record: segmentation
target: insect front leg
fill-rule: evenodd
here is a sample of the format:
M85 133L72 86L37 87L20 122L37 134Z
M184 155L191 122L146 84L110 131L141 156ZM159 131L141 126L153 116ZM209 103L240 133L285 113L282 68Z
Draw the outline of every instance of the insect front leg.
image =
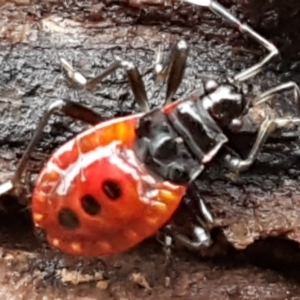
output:
M268 116L261 125L259 129L257 137L253 146L249 153L247 158L243 160L238 158L234 158L229 155L225 157L226 164L229 169L234 172L237 173L245 171L252 165L262 147L270 134L276 130L282 128L284 128L295 125L300 125L300 118L280 118L270 119ZM297 106L297 109L300 116L300 90L298 86L295 82L287 82L271 89L263 93L259 96L253 101L253 106L259 105L267 101L272 96L277 93L286 91L291 89L294 91L294 95Z
M188 44L183 40L179 40L175 45L171 51L166 61L163 62L162 50L160 48L156 54L155 68L154 69L157 76L167 82L167 87L166 98L165 102L167 103L171 102L173 97L182 81L186 65L187 58L188 54Z
M100 115L88 108L75 102L63 100L56 100L48 106L42 118L39 123L37 128L31 140L18 164L15 172L13 178L0 186L0 195L4 194L12 190L20 181L21 177L24 172L28 162L28 160L33 150L37 144L45 127L48 123L51 116L54 112L59 111L63 112L65 115L92 125L94 125L105 120Z
M114 72L118 69L122 68L126 72L129 82L132 91L134 96L135 100L143 111L145 112L149 111L149 103L146 92L143 80L137 67L132 63L119 58L105 69L97 76L91 79L87 79L79 72L74 69L65 59L61 59L61 64L68 78L82 88L92 89L98 85L105 78Z
M238 30L249 35L253 39L270 52L263 60L251 67L240 73L236 75L234 79L238 81L242 81L252 77L261 72L264 66L272 59L279 54L278 50L272 43L267 40L254 30L248 25L243 23L236 18L231 12L226 9L220 4L213 0L182 0L182 1L198 5L198 6L207 7L213 12L223 17L231 23L236 26Z
M299 87L295 82L291 81L292 82L287 82L270 89L267 91L261 94L255 99L253 100L252 105L253 106L257 106L262 104L267 101L274 95L278 93L287 91L288 90L293 90L294 96L297 106L297 110L299 117L300 115L300 91Z
M225 157L226 162L226 166L233 172L237 173L246 171L254 162L259 152L267 139L271 133L278 129L287 127L295 125L300 125L300 118L285 118L269 119L267 118L261 125L256 139L254 144L247 158L243 160L238 158L234 158L229 155Z

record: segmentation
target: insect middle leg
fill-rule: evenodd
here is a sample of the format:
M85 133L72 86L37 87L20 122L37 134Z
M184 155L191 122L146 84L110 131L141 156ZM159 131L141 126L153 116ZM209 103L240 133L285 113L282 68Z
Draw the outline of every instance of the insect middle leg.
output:
M65 59L61 59L61 64L66 73L67 77L72 81L82 88L92 89L100 83L105 78L120 68L126 71L130 86L134 96L135 100L144 112L149 111L149 103L146 92L143 80L137 67L132 63L118 58L118 59L105 69L97 76L91 79L87 79L79 72L74 69Z
M242 172L248 169L253 163L262 147L269 136L272 133L277 129L284 128L295 125L300 125L300 117L290 118L271 118L267 117L261 125L259 129L258 134L253 146L249 153L247 158L243 160L235 157L234 158L229 155L225 157L226 164L228 168L232 171L236 173ZM290 89L294 90L294 97L296 101L297 107L298 115L300 115L300 90L298 86L295 82L287 82L271 89L263 93L254 100L253 106L259 105L265 102L272 96L277 93L286 91Z
M48 123L51 116L54 112L59 111L65 114L65 115L92 125L94 125L105 120L105 119L98 114L92 110L80 104L71 101L61 100L56 100L48 106L34 133L32 138L23 155L18 164L15 172L13 178L0 186L0 195L4 194L10 191L17 186L20 181L21 177L25 170L28 162L29 157L37 144L42 134L43 130Z

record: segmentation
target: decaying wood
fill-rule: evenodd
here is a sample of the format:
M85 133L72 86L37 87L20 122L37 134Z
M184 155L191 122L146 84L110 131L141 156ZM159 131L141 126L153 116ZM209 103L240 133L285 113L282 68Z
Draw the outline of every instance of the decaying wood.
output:
M32 185L42 163L54 148L84 129L84 125L56 114L52 120L30 162L24 186L18 199L6 196L1 199L3 208L0 236L3 258L0 264L4 274L1 280L0 295L9 292L12 300L19 293L24 294L24 299L38 299L42 293L49 299L84 299L106 298L121 299L183 298L214 299L271 299L270 293L277 299L298 299L300 292L298 287L278 274L249 266L248 261L277 269L298 280L300 264L298 246L300 235L299 140L297 127L271 137L254 166L238 178L234 178L216 160L198 182L198 187L215 217L217 245L206 256L223 255L221 261L203 262L200 255L174 250L170 265L165 265L166 259L159 244L154 240L146 243L128 253L102 261L67 257L39 242L33 235L27 211ZM192 91L203 77L231 76L260 59L263 54L263 50L206 10L197 9L174 1L160 1L166 5L149 6L150 2L125 1L80 2L0 2L0 46L0 81L6 85L0 88L0 183L10 177L47 104L58 98L70 99L84 103L108 117L136 111L124 74L120 71L106 79L96 91L79 91L70 89L64 81L59 64L59 57L69 60L86 75L96 74L117 56L133 61L141 70L152 106L161 104L165 91L156 83L152 69L155 51L162 44L168 50L174 41L185 37L191 47L185 78L176 96L180 97ZM248 81L249 97L254 96L270 87L287 80L299 80L299 57L296 53L300 46L299 36L295 32L300 22L296 16L300 8L298 1L290 1L288 5L282 1L266 1L258 8L254 1L240 1L228 4L236 12L242 12L241 18L249 18L255 28L283 49L282 60L272 63L264 73ZM245 156L255 135L255 131L265 112L260 108L253 111L252 120L241 134L231 137L236 143L236 151ZM292 94L285 94L277 98L276 110L282 113L295 113ZM18 203L26 203L26 209L19 211ZM179 218L185 218L183 211L178 211Z

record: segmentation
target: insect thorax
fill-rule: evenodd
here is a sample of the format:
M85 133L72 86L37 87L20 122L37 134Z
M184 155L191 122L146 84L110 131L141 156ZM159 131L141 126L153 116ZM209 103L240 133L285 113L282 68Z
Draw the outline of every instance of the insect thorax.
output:
M195 179L201 172L204 168L205 163L209 162L217 153L227 139L210 115L202 106L202 101L188 100L177 103L171 111L167 112L157 109L150 112L142 116L136 129L137 137L136 148L136 152L140 160L143 161L148 168L164 179L179 184L186 184Z

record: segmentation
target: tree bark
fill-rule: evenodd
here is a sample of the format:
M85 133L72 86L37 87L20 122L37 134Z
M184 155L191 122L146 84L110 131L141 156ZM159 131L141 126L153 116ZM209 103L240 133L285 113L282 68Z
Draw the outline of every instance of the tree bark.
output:
M267 142L252 168L234 179L217 158L196 184L214 216L216 229L216 245L204 254L214 258L202 260L203 253L188 253L179 248L172 253L171 264L165 264L166 258L159 244L153 239L127 253L101 260L69 257L49 248L35 237L31 226L29 212L32 187L42 164L56 147L87 127L57 114L52 119L30 161L25 182L17 198L9 196L2 197L1 229L0 234L2 257L0 263L3 273L0 290L1 299L13 299L22 294L25 299L39 299L42 293L47 299L158 299L272 299L298 299L300 292L292 280L299 279L300 204L299 171L299 129L293 128L275 133ZM96 91L81 91L70 88L64 81L59 63L59 58L65 58L86 75L97 74L118 56L135 63L142 73L151 106L162 105L165 92L161 85L156 83L152 69L156 50L162 45L165 54L175 41L183 37L191 46L185 77L176 95L178 99L194 90L203 78L211 77L217 79L235 74L261 59L265 53L257 44L241 34L211 12L175 1L120 1L108 0L97 3L93 1L55 1L22 1L0 2L0 58L1 64L0 81L4 83L0 95L0 183L10 178L47 105L55 99L68 99L88 105L108 118L137 111L124 74L120 71L104 80ZM282 52L282 58L268 65L265 72L247 81L249 99L278 84L290 80L299 81L299 58L300 40L297 30L300 25L298 1L265 1L259 4L254 1L221 1L239 18L250 23L256 30L275 43ZM251 113L251 119L240 134L230 136L236 142L235 149L242 157L247 154L266 111L282 114L296 114L296 105L291 92L275 98L270 107L256 108ZM251 266L250 263L274 268L278 273ZM26 210L19 207L25 204Z

